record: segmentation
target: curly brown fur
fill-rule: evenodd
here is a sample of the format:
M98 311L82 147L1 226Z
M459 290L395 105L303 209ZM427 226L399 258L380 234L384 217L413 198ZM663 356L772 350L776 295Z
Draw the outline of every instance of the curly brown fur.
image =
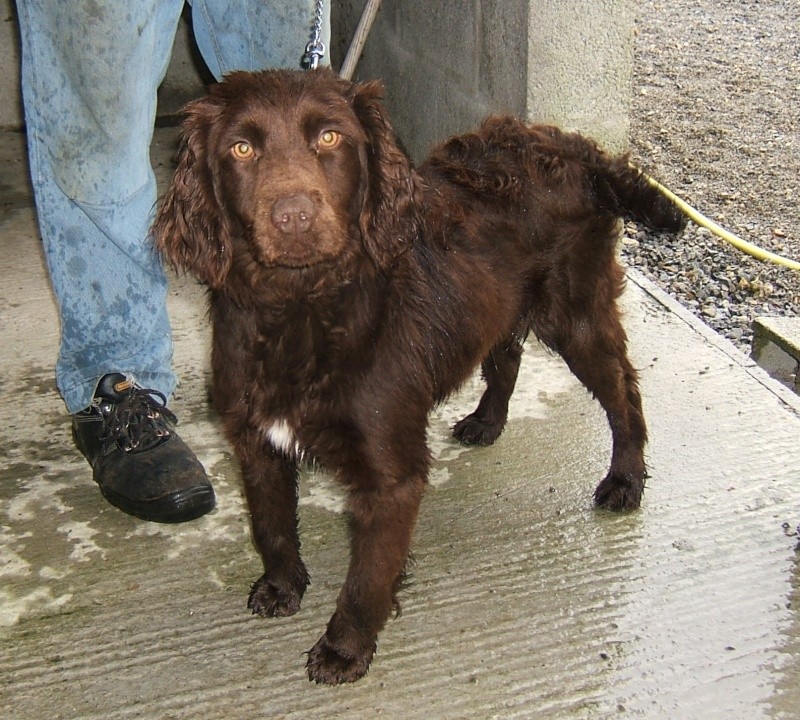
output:
M595 493L597 504L614 509L638 508L643 489L646 432L636 373L628 359L617 303L624 277L614 253L620 215L676 231L682 227L681 214L620 158L610 157L584 137L506 117L489 118L477 131L448 140L416 171L396 143L376 83L350 84L324 69L304 74L285 71L234 74L187 108L179 167L153 227L158 247L175 267L190 271L209 286L215 403L241 463L255 542L264 560L264 574L253 586L249 606L260 615L288 615L297 611L308 581L297 532L297 466L302 459L312 459L334 472L347 488L351 527L351 563L332 618L307 660L310 680L332 684L355 681L367 672L379 633L395 605L431 460L425 433L429 411L482 366L487 388L475 412L454 426L456 437L468 444L491 444L503 430L526 336L531 332L560 355L606 410L613 436L611 467Z

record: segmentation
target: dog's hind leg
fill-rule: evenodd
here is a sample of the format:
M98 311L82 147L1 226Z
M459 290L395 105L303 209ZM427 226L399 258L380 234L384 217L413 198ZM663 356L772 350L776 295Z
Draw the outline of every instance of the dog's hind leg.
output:
M595 490L595 500L598 505L613 510L626 510L638 508L643 494L646 471L644 459L644 448L647 438L647 431L642 409L637 374L625 354L601 354L609 352L599 343L592 348L583 349L571 354L566 361L575 374L600 402L606 412L611 429L613 446L610 470Z
M514 389L520 365L522 352L522 341L515 335L494 347L482 363L482 373L487 386L476 410L457 423L453 429L453 436L462 443L468 445L492 445L501 433L506 423L509 400Z
M600 403L606 412L612 433L613 447L609 472L596 489L595 500L598 505L613 510L625 510L638 508L643 494L645 473L644 448L647 438L646 422L643 415L637 373L628 359L625 334L616 305L613 301L596 307L593 313L571 318L569 336L563 337L553 346L565 360L571 370Z

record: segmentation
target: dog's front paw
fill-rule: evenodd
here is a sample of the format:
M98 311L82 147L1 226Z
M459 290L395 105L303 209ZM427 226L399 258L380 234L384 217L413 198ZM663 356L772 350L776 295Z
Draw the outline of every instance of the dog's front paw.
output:
M300 608L302 597L308 583L307 577L302 581L298 583L281 582L269 577L265 574L253 584L248 600L248 607L255 614L265 617L286 617L295 614Z
M480 445L485 446L492 445L500 435L503 429L503 423L493 422L480 418L476 413L472 413L457 423L453 428L453 436L461 443L467 445Z
M640 507L644 486L643 480L628 478L610 473L599 484L595 492L595 501L598 506L614 511L634 510Z
M366 674L376 649L376 644L375 640L365 644L360 643L353 647L349 647L350 643L332 643L325 634L321 638L308 653L307 669L309 680L321 684L335 685L354 682Z

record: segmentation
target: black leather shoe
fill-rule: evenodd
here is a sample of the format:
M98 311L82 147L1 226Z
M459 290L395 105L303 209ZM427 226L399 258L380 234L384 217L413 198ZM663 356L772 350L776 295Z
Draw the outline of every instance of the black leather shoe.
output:
M146 520L169 523L183 522L197 518L213 509L215 502L214 492L201 464L172 428L178 420L166 406L166 398L159 392L138 387L121 374L109 374L102 378L90 407L72 416L73 437L77 446L92 466L94 479L109 502L127 513Z

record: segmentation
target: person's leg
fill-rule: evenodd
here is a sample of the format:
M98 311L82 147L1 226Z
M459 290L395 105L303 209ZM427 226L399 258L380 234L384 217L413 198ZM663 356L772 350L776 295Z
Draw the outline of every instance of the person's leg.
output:
M209 69L217 79L234 70L258 70L273 67L299 68L307 44L311 40L317 0L192 0L192 20L197 44ZM328 48L330 34L330 0L323 0L323 15L322 40ZM320 64L330 64L328 52Z
M50 0L17 0L22 44L22 83L32 178L45 254L61 317L61 347L56 369L57 383L71 414L88 407L101 376L113 372L132 373L140 383L169 395L176 384L171 368L172 340L165 304L167 278L147 236L157 193L149 158L158 86L167 66L183 0L155 0L121 4L110 0L67 4Z
M92 466L93 476L106 499L126 512L153 521L178 522L198 517L214 508L214 491L195 455L172 430L177 418L166 408L166 398L174 388L171 330L166 310L167 279L148 233L156 200L155 181L149 158L158 87L166 71L183 0L140 0L130 3L96 0L90 3L17 0L22 44L22 83L32 180L45 255L61 318L61 346L56 371L57 383L71 415L75 443Z

